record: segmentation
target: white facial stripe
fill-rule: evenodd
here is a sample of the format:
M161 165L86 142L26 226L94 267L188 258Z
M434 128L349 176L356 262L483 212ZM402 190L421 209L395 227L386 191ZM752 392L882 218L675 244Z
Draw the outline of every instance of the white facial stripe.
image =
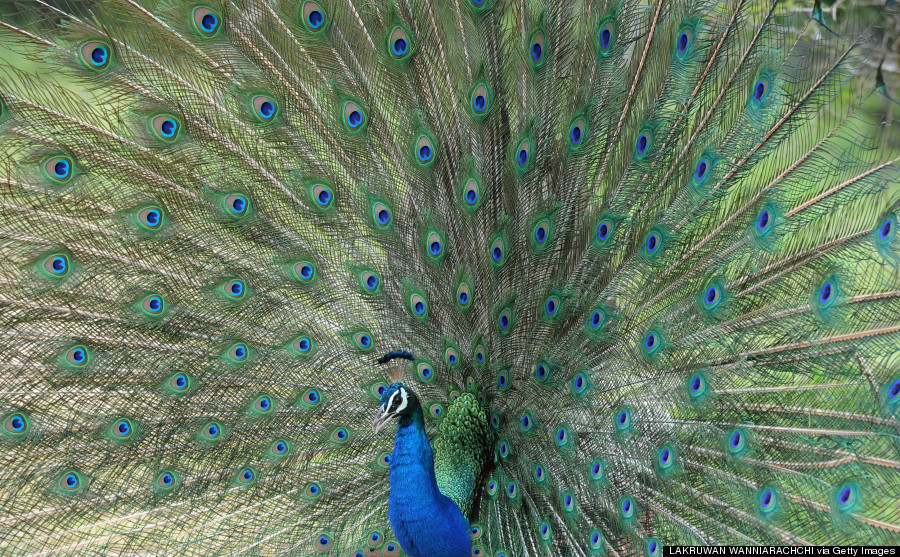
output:
M401 387L398 391L402 398L400 405L396 408L396 413L402 412L407 406L408 401L407 398L407 393L405 389ZM394 396L396 396L396 392Z

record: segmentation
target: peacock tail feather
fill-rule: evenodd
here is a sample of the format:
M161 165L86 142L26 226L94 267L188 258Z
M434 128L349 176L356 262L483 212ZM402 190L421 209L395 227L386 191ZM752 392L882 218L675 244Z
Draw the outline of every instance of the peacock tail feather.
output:
M392 438L369 427L389 382L375 359L392 350L410 351L403 381L421 400L439 488L469 519L473 556L659 556L663 545L900 544L900 193L891 91L879 63L879 9L867 11L873 24L767 0L521 0L21 0L0 8L0 555L401 555L388 518Z

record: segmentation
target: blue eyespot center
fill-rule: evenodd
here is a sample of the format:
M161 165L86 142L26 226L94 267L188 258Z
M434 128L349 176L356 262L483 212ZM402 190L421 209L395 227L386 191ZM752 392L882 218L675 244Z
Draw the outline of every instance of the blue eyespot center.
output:
M18 415L14 415L10 420L10 423L14 431L18 432L23 430L25 427L25 422L22 417Z
M639 155L643 155L647 148L648 142L648 138L646 134L642 134L638 139L637 144L637 151Z
M155 227L160 223L161 215L159 211L154 209L151 209L146 213L145 218L147 226Z
M395 56L400 56L405 55L408 49L408 45L406 40L402 38L397 38L392 45L392 49Z
M243 292L243 285L240 281L236 281L231 284L230 290L234 296L240 296Z
M167 118L161 123L160 128L160 132L162 136L166 138L170 138L174 137L177 131L177 124L172 118Z
M414 308L414 309L416 313L421 315L424 311L424 304L420 301L419 301L415 303Z
M552 299L547 301L546 306L546 313L551 316L555 313L556 309L556 303Z
M509 323L509 319L506 315L502 315L500 319L500 323L502 328L505 329L508 327Z
M427 145L424 145L419 148L418 155L420 160L424 162L430 160L432 155L432 151L431 147Z
M203 31L207 33L211 33L217 29L218 23L218 19L215 15L211 13L206 13L201 19L201 27Z
M570 139L573 145L579 145L582 135L582 129L578 126L573 126L570 132Z
M689 42L687 33L681 33L679 37L678 44L678 52L683 55L687 48Z
M311 266L307 264L306 264L301 267L300 276L305 279L309 279L312 275L313 274L313 270Z
M208 426L207 430L208 434L210 437L214 437L218 436L219 432L219 427L214 424L212 424Z
M102 46L98 45L93 48L91 54L91 61L93 65L97 66L101 66L105 64L108 58L108 52L106 48Z
M75 487L78 483L78 479L76 475L74 474L68 474L65 479L65 482L67 486L71 488Z
M66 259L61 256L55 256L52 262L53 271L59 274L63 273L67 267Z
M759 80L756 84L754 88L754 92L753 99L756 103L760 102L764 96L766 89L766 85L763 80Z
M182 389L187 385L187 378L184 374L179 374L175 379L175 384L177 388Z
M538 243L543 243L545 241L546 237L546 231L544 227L538 227L535 231L535 239L536 239Z
M386 225L390 221L391 217L390 212L386 209L381 209L377 215L378 222L382 225Z
M758 230L761 231L765 230L769 226L770 214L768 210L763 210L758 219L757 226Z
M324 16L320 10L312 10L307 17L307 21L309 25L312 29L319 29L324 23Z
M354 129L358 127L362 122L362 114L357 110L353 110L348 116L347 121L349 126Z
M604 241L608 236L609 232L609 228L608 224L604 222L598 226L598 241Z
M833 293L833 287L831 283L827 281L822 287L820 291L819 300L820 303L824 304L830 301L832 297Z
M370 345L371 341L370 337L367 335L362 335L359 340L360 345L364 347L368 347Z
M459 295L459 302L464 305L468 303L469 297L469 295L465 292L460 292Z
M495 261L499 262L502 258L502 250L499 246L495 246L492 250L492 256L494 260Z
M54 176L58 179L64 179L68 177L70 172L70 166L69 162L65 159L60 159L55 163L54 168Z
M890 235L892 230L893 224L892 220L889 219L884 222L880 228L879 233L880 238L883 240L887 239Z
M611 32L609 28L603 28L600 33L600 46L605 50L609 48L611 41L612 36Z
M247 203L245 198L240 196L236 196L232 202L232 211L236 214L241 214L245 211Z
M527 150L523 148L519 150L517 157L517 161L520 167L524 167L527 163L528 159L528 154Z
M372 275L370 275L366 280L366 285L369 290L373 290L377 287L378 283L378 280L376 276Z
M86 353L84 349L80 348L76 348L72 353L72 359L76 364L80 364L85 362L86 358Z
M888 394L890 399L896 399L900 398L900 380L896 380L888 390Z
M473 107L477 112L481 112L485 110L486 104L486 99L484 95L476 95L473 100Z
M456 355L452 354L451 353L448 357L448 361L451 365L456 363L457 359Z
M234 349L233 353L235 358L239 360L245 358L246 356L246 349L247 348L242 345L237 345Z
M322 189L319 193L317 197L318 201L321 206L327 206L331 199L331 192L327 189Z
M430 243L429 249L430 253L434 256L438 255L440 254L442 250L442 246L440 242L438 241L434 241Z
M260 104L259 111L259 115L264 119L269 119L273 116L275 112L275 108L274 104L270 101L265 101Z
M768 491L765 491L761 499L761 500L763 507L768 507L772 504L773 498L773 494L770 490L766 490Z
M117 428L118 432L122 435L126 435L128 434L130 430L130 426L128 422L124 420L122 420L117 424Z
M477 191L473 189L471 189L466 192L465 196L466 200L469 205L474 205L477 200Z
M647 239L646 244L646 249L648 253L654 253L658 245L658 238L655 233L650 235Z
M701 160L698 164L696 168L695 178L698 180L702 180L706 174L708 169L708 164L706 160Z
M624 425L627 423L628 419L628 415L626 411L621 411L618 417L618 422L620 425Z
M740 432L735 432L732 436L731 441L731 445L734 449L740 446L742 439Z
M532 44L531 51L531 56L535 62L540 62L542 58L543 54L543 49L540 43L536 42Z
M171 474L167 473L162 476L162 480L163 484L167 486L171 485L174 481L174 477Z

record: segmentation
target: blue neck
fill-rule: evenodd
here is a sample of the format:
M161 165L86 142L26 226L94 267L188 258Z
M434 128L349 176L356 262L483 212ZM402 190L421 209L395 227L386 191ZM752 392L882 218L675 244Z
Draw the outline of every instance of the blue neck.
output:
M438 490L435 476L433 452L425 432L424 418L420 407L410 415L401 417L398 424L390 466L389 518L400 545L411 557L432 557L437 554L449 557L469 557L471 549L467 522L458 507Z

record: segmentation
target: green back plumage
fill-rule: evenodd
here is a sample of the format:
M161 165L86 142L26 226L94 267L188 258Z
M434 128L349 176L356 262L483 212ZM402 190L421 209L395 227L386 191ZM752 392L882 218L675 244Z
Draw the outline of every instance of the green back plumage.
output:
M435 452L438 486L467 514L480 555L658 554L660 544L899 544L900 312L897 141L876 48L880 31L842 17L828 25L777 3L750 0L636 2L463 0L446 2L67 0L11 3L0 8L0 395L0 554L400 554L387 518L389 436L369 431L386 378L373 361L391 349L412 351L404 382L420 397Z

